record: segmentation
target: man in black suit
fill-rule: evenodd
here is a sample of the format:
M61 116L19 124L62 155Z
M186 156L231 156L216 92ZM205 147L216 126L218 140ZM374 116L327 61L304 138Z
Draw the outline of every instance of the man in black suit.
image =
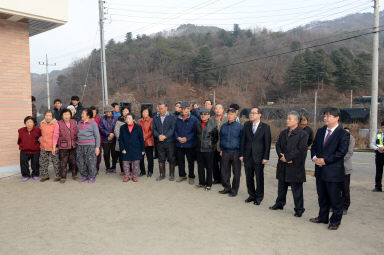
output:
M316 185L317 189L319 206L320 207L318 217L309 219L311 222L328 224L330 222L328 229L332 230L336 230L340 225L343 213L343 205L342 192L345 172L344 163L344 157L348 151L350 138L350 134L339 125L340 111L338 108L328 108L324 113L324 120L325 126L317 130L315 139L311 149L311 156L316 165L315 169ZM332 215L329 220L329 212L330 208L334 209Z
M240 160L244 162L245 166L247 188L249 196L245 201L247 203L254 202L255 205L259 205L263 199L264 195L264 165L268 162L270 153L271 141L271 134L269 125L266 124L260 121L262 114L260 107L252 107L249 117L250 121L245 123L242 138L240 156ZM256 173L256 179L257 189L255 186L254 177Z
M287 129L284 129L280 134L276 146L276 151L279 159L276 171L276 177L278 180L278 196L274 205L269 208L272 210L282 210L286 203L286 197L289 184L292 189L295 207L295 212L294 216L301 217L304 211L303 184L306 180L305 165L308 143L308 134L298 126L300 117L297 111L288 112L287 121Z

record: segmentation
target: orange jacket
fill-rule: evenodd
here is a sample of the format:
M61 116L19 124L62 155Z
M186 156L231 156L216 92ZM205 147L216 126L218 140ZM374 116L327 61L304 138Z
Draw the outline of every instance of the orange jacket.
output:
M137 123L142 127L145 144L146 147L150 146L154 146L154 141L152 129L153 121L153 119L149 117L145 119L142 119L144 118L138 120Z
M53 135L56 122L56 120L54 119L49 123L48 124L45 120L41 121L40 126L42 137L41 135L40 142L40 148L46 151L52 151L53 143Z

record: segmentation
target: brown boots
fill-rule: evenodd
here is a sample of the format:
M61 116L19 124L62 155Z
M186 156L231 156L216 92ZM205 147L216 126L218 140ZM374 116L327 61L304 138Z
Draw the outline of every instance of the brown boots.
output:
M161 163L159 163L159 170L160 174L159 177L156 178L157 181L160 181L164 179L165 177L165 162Z

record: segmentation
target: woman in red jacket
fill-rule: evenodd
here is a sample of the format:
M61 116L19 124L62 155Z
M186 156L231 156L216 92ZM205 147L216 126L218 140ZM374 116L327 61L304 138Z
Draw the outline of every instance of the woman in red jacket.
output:
M20 153L20 165L21 173L23 178L22 181L24 182L29 180L32 176L34 180L39 180L39 166L40 146L39 139L41 136L41 130L37 127L35 127L35 123L32 116L27 116L24 120L25 127L18 129L18 139L17 144L19 145ZM31 161L32 174L30 173L29 166L29 161Z
M147 177L151 177L153 173L154 161L153 155L154 143L154 139L152 130L153 120L150 116L150 112L148 108L143 108L141 114L142 118L136 122L142 127L143 131L144 138L145 144L145 154L147 158L148 166L148 172ZM142 176L146 174L144 161L144 157L140 161L140 169L141 171L139 176Z

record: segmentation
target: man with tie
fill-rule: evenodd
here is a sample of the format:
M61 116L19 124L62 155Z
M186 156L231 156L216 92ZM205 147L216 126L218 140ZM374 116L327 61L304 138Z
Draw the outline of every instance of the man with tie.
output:
M268 208L272 210L282 210L286 203L286 197L289 184L291 186L295 207L295 217L301 217L304 212L303 184L306 180L305 163L307 155L308 139L308 133L299 127L299 115L297 111L288 112L287 121L287 128L280 133L276 146L276 151L279 159L276 171L276 177L278 180L278 196L274 205Z
M315 173L319 207L320 207L318 217L309 219L311 222L329 224L328 229L332 230L336 230L340 225L343 213L343 205L342 192L343 188L345 171L344 164L344 158L348 150L350 139L350 134L339 125L340 111L338 108L327 108L324 113L324 122L325 126L317 130L315 139L311 149L311 155L312 159L315 164ZM329 212L332 207L333 211L332 215L329 219Z
M240 160L244 162L245 166L247 188L249 196L245 201L247 203L254 202L255 205L259 205L263 199L264 195L264 165L268 162L270 153L271 141L271 134L269 125L261 122L262 113L260 107L252 107L249 117L249 121L245 123L242 137L240 155ZM254 177L256 174L256 189L255 186Z

